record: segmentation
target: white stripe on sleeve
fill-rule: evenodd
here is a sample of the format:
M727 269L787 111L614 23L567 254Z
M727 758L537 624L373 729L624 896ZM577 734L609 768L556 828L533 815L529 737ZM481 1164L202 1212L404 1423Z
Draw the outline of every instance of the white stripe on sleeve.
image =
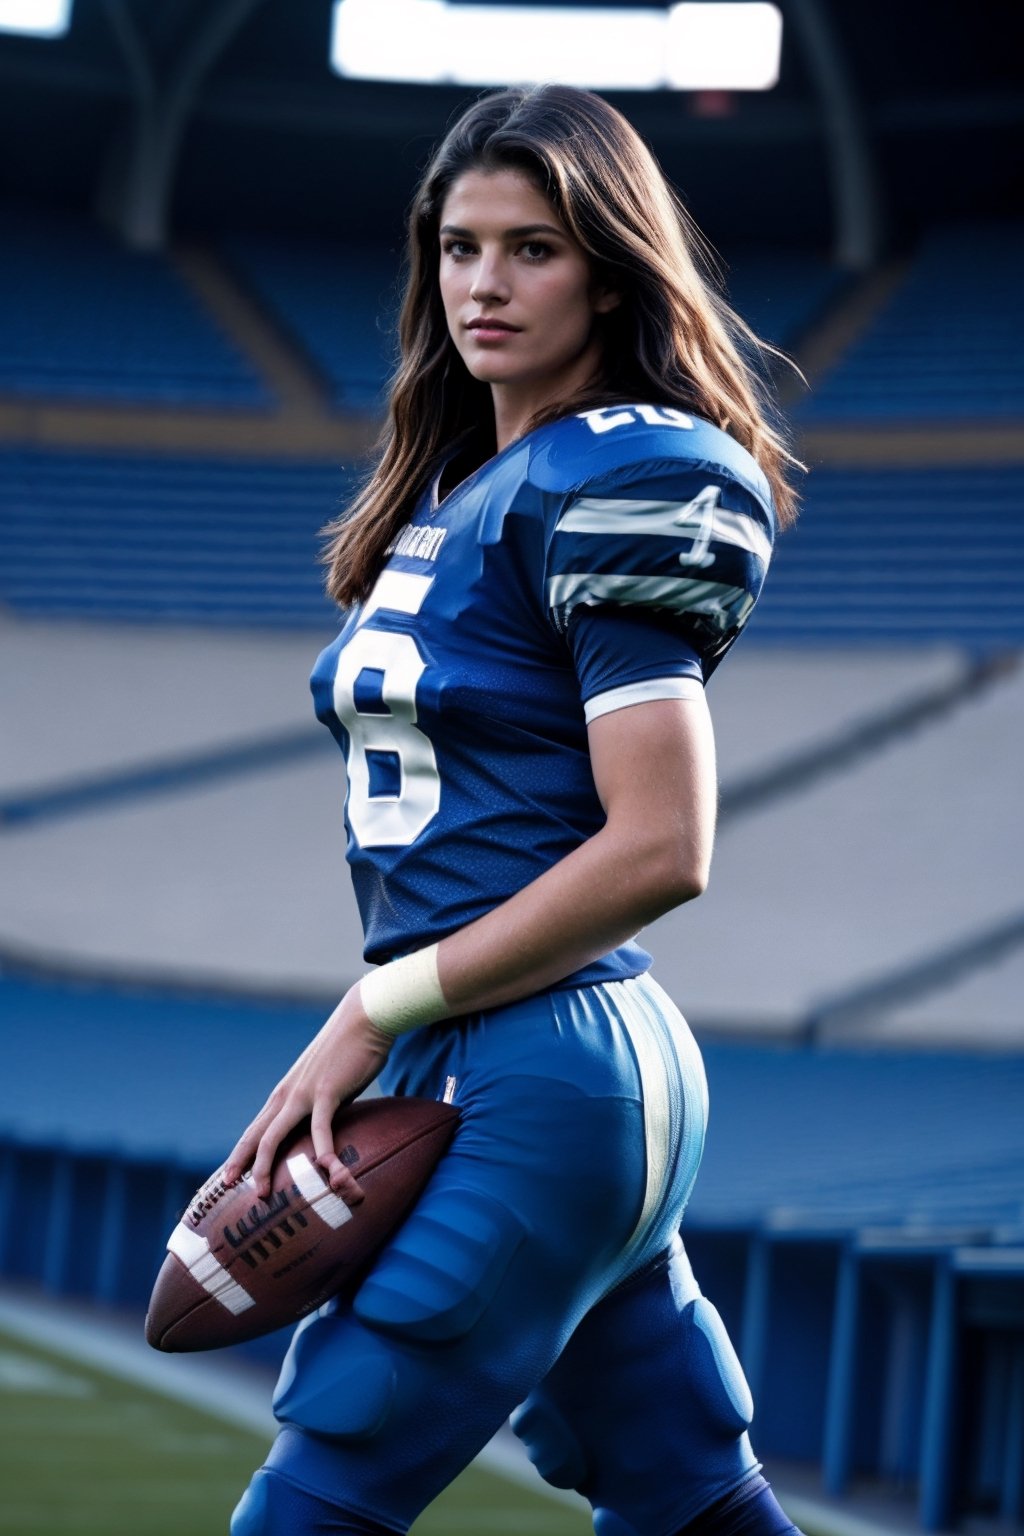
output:
M592 697L584 706L585 718L588 724L603 715L645 702L668 699L692 699L701 697L704 690L700 680L691 676L674 676L651 679L618 687Z
M635 574L623 575L580 571L551 577L547 584L547 601L553 611L563 610L563 624L567 624L572 611L579 605L600 605L606 603L666 609L678 613L703 615L720 633L743 624L754 605L755 596L743 587L688 578Z

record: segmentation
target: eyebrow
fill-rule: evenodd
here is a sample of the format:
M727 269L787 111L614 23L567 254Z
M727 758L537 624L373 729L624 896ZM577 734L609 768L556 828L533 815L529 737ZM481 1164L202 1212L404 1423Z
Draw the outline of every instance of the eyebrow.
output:
M535 234L544 233L564 238L565 232L557 227L542 223L538 223L506 229L503 233L504 238L521 238ZM465 227L450 225L443 225L439 231L441 235L453 235L458 237L473 238L473 231Z

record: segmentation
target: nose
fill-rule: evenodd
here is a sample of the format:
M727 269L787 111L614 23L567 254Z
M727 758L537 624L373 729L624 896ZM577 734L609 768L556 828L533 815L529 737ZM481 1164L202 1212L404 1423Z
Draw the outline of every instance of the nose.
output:
M483 251L475 268L470 293L474 302L483 305L490 303L507 303L510 296L509 285L504 263L500 253Z

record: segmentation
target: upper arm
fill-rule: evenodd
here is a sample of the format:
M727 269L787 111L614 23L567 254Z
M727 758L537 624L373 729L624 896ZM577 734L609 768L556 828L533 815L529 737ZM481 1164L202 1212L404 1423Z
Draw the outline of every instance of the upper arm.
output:
M703 686L747 621L759 595L770 558L774 526L768 490L729 466L739 449L728 441L723 463L704 458L696 441L692 451L641 455L638 441L616 465L582 483L554 509L545 564L545 599L550 623L566 639L581 686L594 778L610 832L656 875L666 891L694 895L707 884L717 805L714 741Z
M639 856L663 860L669 877L677 878L687 894L695 894L706 886L714 834L717 800L714 736L704 694L689 698L656 700L618 709L595 718L588 727L592 774L610 828L633 844Z

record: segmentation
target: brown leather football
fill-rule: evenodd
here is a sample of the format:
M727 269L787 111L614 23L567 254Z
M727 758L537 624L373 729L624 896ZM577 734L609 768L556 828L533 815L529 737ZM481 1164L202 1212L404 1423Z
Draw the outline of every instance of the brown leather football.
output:
M167 1242L168 1254L156 1279L146 1320L146 1339L154 1348L171 1352L211 1349L251 1339L297 1321L332 1297L357 1284L378 1249L404 1219L453 1136L459 1119L458 1109L440 1102L416 1098L376 1097L342 1108L334 1120L335 1149L365 1190L365 1199L351 1209L334 1193L315 1158L308 1122L285 1139L275 1163L270 1197L258 1198L248 1176L228 1187L217 1171L197 1192Z

